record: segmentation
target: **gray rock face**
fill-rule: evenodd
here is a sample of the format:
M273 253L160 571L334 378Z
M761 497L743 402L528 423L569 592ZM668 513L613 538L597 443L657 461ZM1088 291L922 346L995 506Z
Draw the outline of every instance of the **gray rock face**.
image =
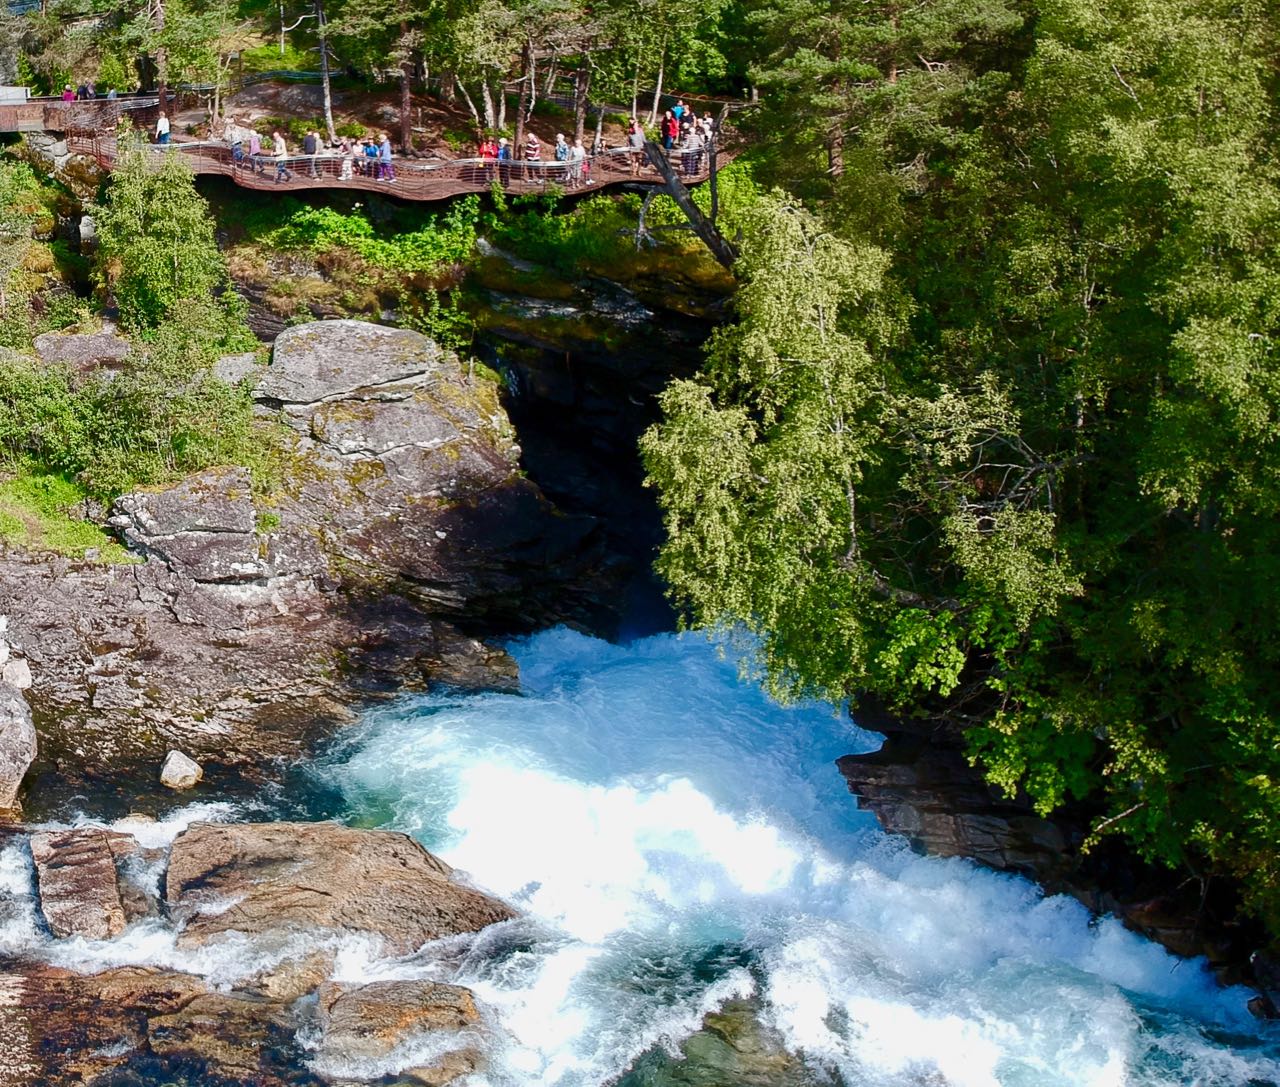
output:
M350 716L352 704L372 693L439 677L473 686L510 686L510 660L457 633L450 617L508 628L570 620L593 601L574 586L589 583L599 555L593 519L561 516L519 469L519 450L492 383L468 379L457 361L421 335L344 320L294 327L281 337L256 393L264 412L276 413L294 432L293 470L267 509L256 509L247 471L234 467L207 470L171 487L123 496L112 511L111 524L144 561L134 565L100 566L9 552L0 554L0 611L12 616L11 640L35 671L29 703L48 754L64 767L108 767L124 759L159 760L173 747L199 760L258 765L264 757L296 754L313 736Z
M262 368L255 353L249 352L224 356L218 359L213 368L213 375L219 379L233 385L259 374Z
M1057 825L1034 814L1028 803L1006 800L971 768L958 744L918 742L895 735L878 753L844 757L836 763L862 806L873 811L887 832L905 836L917 850L936 856L969 856L989 866L1043 879L1064 869L1067 842Z
M29 690L33 683L33 679L28 662L20 657L6 660L0 668L0 685L6 686L17 691Z
M272 363L256 389L261 398L286 404L310 405L402 383L421 384L444 372L445 355L433 341L413 333L353 320L343 320L300 325L285 330L275 341Z
M24 775L37 754L37 736L29 707L17 688L0 683L0 811L11 810L17 805L17 797Z
M34 344L36 354L46 365L66 365L82 375L86 375L100 369L118 370L133 351L128 341L110 332L83 334L71 334L51 332L35 337Z
M51 929L57 937L81 936L87 939L104 940L118 935L126 927L126 918L118 887L115 860L109 833L97 828L33 834L30 844L36 871L42 910Z
M506 904L454 881L449 867L404 835L324 824L279 823L275 824L195 824L172 843L165 894L173 915L184 922L179 946L197 946L222 933L236 931L254 935L281 928L370 933L380 936L389 952L406 955L432 939L474 931L515 915Z
M139 553L158 557L177 574L197 582L243 582L263 579L270 571L255 534L255 517L249 472L242 468L213 468L197 474L164 491L126 495L119 499L109 523L118 530L125 543Z

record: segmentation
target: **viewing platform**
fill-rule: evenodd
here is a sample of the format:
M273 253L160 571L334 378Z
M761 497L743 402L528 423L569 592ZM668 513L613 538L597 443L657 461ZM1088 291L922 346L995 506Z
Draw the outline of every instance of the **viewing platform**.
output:
M115 99L98 98L89 100L67 101L59 97L33 97L21 99L0 98L0 133L49 132L63 134L89 134L113 132L122 118L128 117L135 127L148 128L155 124L159 111L159 97L153 94L121 96Z
M360 158L349 169L338 152L330 150L313 156L294 154L286 158L282 175L266 138L263 153L251 162L245 145L240 160L227 142L176 139L167 145L147 145L149 154L179 154L197 175L223 175L242 187L266 192L335 189L368 190L399 199L423 202L444 200L463 194L488 192L495 184L515 195L538 193L554 187L567 192L595 191L608 186L631 183L661 187L665 180L644 155L626 148L606 149L576 164L551 160L528 161L469 158L396 158L393 162L394 179L378 177L373 160ZM149 132L159 114L159 97L142 95L82 101L42 98L0 103L0 133L44 132L62 135L70 153L93 158L104 170L113 170L119 156L116 133L120 119L127 118L138 131ZM710 155L705 151L687 155L678 149L671 152L668 160L686 186L704 181L710 176ZM717 167L733 159L733 151L717 148Z
M267 152L260 156L256 167L247 156L237 164L232 149L222 142L176 142L165 146L149 145L148 153L181 155L197 175L221 175L246 188L269 192L338 189L368 190L399 199L430 202L465 194L488 192L494 184L515 195L542 192L553 186L568 192L590 191L625 183L661 185L664 179L646 162L641 161L637 173L632 172L633 153L626 149L607 149L576 164L548 161L522 162L472 158L448 160L395 159L393 181L354 171L345 178L341 156L333 152L290 156L284 161L288 176L277 181L277 160ZM68 151L94 158L105 170L113 169L119 155L115 137L69 135L67 139ZM707 180L709 173L708 155L703 151L680 178L687 185ZM733 154L718 154L718 166L728 162ZM678 166L684 158L678 150L671 155Z

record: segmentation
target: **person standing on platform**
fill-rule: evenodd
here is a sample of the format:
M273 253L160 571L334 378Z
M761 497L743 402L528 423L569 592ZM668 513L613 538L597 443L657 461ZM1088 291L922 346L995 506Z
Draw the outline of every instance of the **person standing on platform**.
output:
M384 132L381 135L381 141L378 148L378 156L380 179L390 183L394 182L395 178L392 157L392 148L388 133Z
M273 153L276 166L275 183L292 180L293 175L287 166L288 151L285 139L277 129L273 134Z
M631 171L631 176L635 177L639 175L644 155L645 133L643 128L635 117L631 117L629 124L627 136Z
M512 156L510 144L506 137L500 137L498 143L498 149L497 153L499 180L504 187L509 185Z
M313 131L308 131L304 138L303 145L303 153L308 157L309 175L313 180L318 177L317 162L317 156L319 148L318 134Z
M536 180L542 172L533 164L541 162L541 144L539 139L533 131L529 131L526 136L523 156L526 163L526 176Z
M168 145L170 142L171 126L169 117L166 113L162 111L157 120L155 130L156 143L160 145Z
M586 161L586 154L582 139L577 139L574 143L569 156L569 187L574 188L582 183L584 169Z

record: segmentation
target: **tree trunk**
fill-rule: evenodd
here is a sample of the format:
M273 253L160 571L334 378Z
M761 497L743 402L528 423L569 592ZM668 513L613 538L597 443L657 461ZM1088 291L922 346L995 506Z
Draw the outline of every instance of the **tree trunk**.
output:
M455 85L463 97L475 123L477 129L483 128L483 123L481 117L473 100L460 80L454 80Z
M575 80L574 111L574 141L580 141L584 139L588 101L591 79L591 69L584 61L584 66L576 73Z
M279 54L283 58L286 50L285 31L285 13L283 0L278 0L279 22Z
M445 103L451 105L454 101L458 85L455 71L451 68L445 68L441 75L441 100ZM474 114L474 105L471 110Z
M523 160L524 143L527 114L529 107L531 85L533 77L532 69L533 63L533 45L530 39L526 38L522 46L521 61L521 78L514 140L513 157Z
M681 181L662 147L654 141L646 141L645 152L649 161L662 178L667 191L685 215L690 225L724 267L731 270L738 256L737 247L724 238L715 225L698 208L687 189Z
M659 109L665 71L665 46L662 51L653 100L649 121L650 128L656 124L659 116Z
M493 98L491 90L486 78L482 82L482 91L484 111L484 126L491 131L495 130L499 127L497 123Z
M402 21L400 25L401 41L405 47L401 65L400 108L400 140L403 154L413 153L412 126L411 80L413 71L412 51L408 47L409 29L407 23Z
M168 116L169 111L167 100L167 49L162 45L158 45L155 53L156 65L156 76L159 99L159 112ZM155 0L155 10L154 26L158 37L162 34L165 28L165 10L163 0Z
M827 143L828 173L834 178L842 178L844 171L844 135L842 130L836 128L830 132Z
M331 86L327 45L326 24L322 0L316 0L315 6L321 63L324 117L329 143L334 144L337 139L333 120Z

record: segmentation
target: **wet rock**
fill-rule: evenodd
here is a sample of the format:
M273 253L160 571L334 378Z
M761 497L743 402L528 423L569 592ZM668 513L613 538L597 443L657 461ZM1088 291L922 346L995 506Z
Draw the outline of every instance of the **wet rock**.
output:
M1207 880L1200 885L1184 872L1147 864L1118 836L1109 836L1085 854L1080 849L1092 826L1106 814L1080 804L1063 806L1050 820L1037 816L1026 796L1008 797L986 783L980 767L971 766L965 754L963 735L948 723L898 719L874 705L854 711L859 723L887 734L879 752L842 757L836 763L860 805L873 812L886 832L903 835L917 851L932 855L968 857L991 868L1019 873L1039 883L1048 894L1069 894L1097 914L1113 914L1127 926L1181 956L1205 956L1224 984L1255 983L1247 962L1250 952L1266 938L1257 923L1242 917L1237 889L1227 880Z
M109 832L91 827L65 831L41 832L31 836L30 845L36 871L41 910L56 937L82 936L87 939L103 940L119 935L126 926L126 917L118 886L116 868Z
M800 1058L786 1049L780 1036L760 1023L758 1002L747 1000L730 1000L719 1010L705 1015L701 1028L681 1044L679 1058L655 1050L640 1059L635 1069L620 1081L620 1087L802 1087L812 1087L829 1082L827 1077L808 1068Z
M167 787L178 790L190 788L199 782L203 776L203 770L199 764L179 751L171 750L166 757L160 773L161 783Z
M320 950L298 957L288 958L244 981L240 987L272 1000L288 1002L315 991L331 976L334 962L333 951Z
M41 964L16 964L0 977L0 1083L5 1087L38 1084L48 1087L84 1087L146 1049L148 1018L175 1013L209 989L204 980L182 973L139 967L123 967L88 975Z
M429 1065L408 1068L399 1073L397 1082L415 1087L444 1087L462 1078L483 1070L484 1063L481 1055L471 1048L446 1053L437 1058Z
M172 843L165 895L172 913L186 923L179 938L180 946L197 946L224 932L237 931L255 935L287 927L293 931L309 929L379 935L390 954L408 954L429 940L472 931L515 916L506 904L452 880L450 867L404 835L328 824L279 823L275 824L195 824Z
M29 707L17 688L0 682L0 810L9 810L15 807L23 778L37 754L37 737Z
M151 1052L164 1056L193 1059L204 1063L211 1074L254 1081L272 1066L275 1052L292 1046L296 1021L285 1006L277 1002L235 993L206 993L197 996L173 1013L149 1018L148 1037Z
M474 1038L460 1037L456 1046L446 1037L478 1026L481 1018L469 989L425 980L375 982L361 985L330 983L318 991L318 1009L323 1035L317 1055L322 1065L332 1068L383 1059L399 1047L428 1034L446 1036L438 1039L443 1051L440 1062L426 1062L415 1068L414 1077L435 1076L430 1082L445 1083L478 1067L479 1055L473 1046Z
M1026 800L1009 800L974 772L958 743L918 736L893 733L878 752L842 757L836 763L861 806L874 812L886 832L905 836L918 851L937 856L967 856L997 869L1015 871L1042 879L1064 874L1068 843L1059 825L1035 815Z

